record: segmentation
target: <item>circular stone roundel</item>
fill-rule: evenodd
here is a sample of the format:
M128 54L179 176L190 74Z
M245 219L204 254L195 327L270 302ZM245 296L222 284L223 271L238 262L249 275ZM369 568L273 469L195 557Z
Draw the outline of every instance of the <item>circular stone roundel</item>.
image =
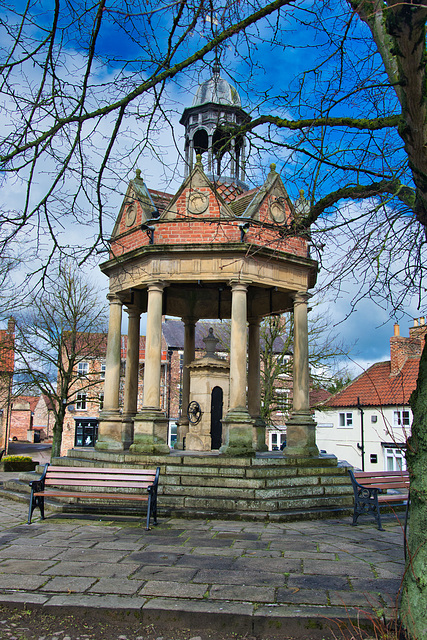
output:
M136 208L135 203L131 203L126 207L125 220L126 226L130 227L131 226L133 225L136 219Z
M209 199L208 195L199 191L192 191L188 196L188 209L190 213L197 215L204 213L207 209L209 204Z
M277 201L275 201L270 204L270 214L274 221L278 223L282 223L284 222L286 217L285 212L285 208L283 204Z

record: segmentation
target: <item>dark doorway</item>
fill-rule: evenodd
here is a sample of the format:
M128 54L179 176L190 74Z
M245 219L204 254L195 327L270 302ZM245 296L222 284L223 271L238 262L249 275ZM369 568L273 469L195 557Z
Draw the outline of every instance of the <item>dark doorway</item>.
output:
M222 443L222 425L223 401L223 389L217 386L213 388L211 395L211 449L214 450L219 449Z

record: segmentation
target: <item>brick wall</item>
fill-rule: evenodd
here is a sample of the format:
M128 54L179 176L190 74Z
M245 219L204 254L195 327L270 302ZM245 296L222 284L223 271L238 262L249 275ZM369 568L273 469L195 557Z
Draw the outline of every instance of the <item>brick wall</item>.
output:
M395 335L390 338L390 348L391 374L394 375L400 371L408 358L413 357L420 358L424 344L424 339L427 334L427 326L424 322L423 317L420 324L418 320L414 320L414 326L409 329L409 337L399 336L400 332L399 325L395 325Z

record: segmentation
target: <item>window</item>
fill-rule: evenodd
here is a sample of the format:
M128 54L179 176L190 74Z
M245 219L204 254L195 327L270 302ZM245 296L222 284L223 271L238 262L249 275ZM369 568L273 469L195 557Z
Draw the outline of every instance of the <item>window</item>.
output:
M86 399L87 397L85 393L78 393L77 396L76 409L79 410L86 410Z
M283 388L277 388L275 391L276 408L277 412L283 414L289 412L290 408L290 403L289 398L290 390Z
M101 379L105 379L106 364L105 363L101 363L101 368L100 377Z
M410 414L409 410L404 410L400 411L394 411L394 415L393 422L395 427L400 426L409 427L410 425Z
M371 423L377 423L378 417L377 415L372 415L371 418Z
M94 419L83 419L77 418L75 425L75 447L93 447L97 439L98 433L98 421Z
M104 393L100 393L99 396L99 410L101 410L103 409L104 397Z
M89 372L89 363L87 362L82 362L78 363L78 375L81 376L86 376Z
M370 461L373 465L374 464L378 463L378 459L377 454L370 454Z
M344 413L339 413L339 427L352 427L353 425L353 416L352 412L342 412Z
M397 447L384 447L385 463L385 470L388 471L406 470L406 460L404 456L404 452Z

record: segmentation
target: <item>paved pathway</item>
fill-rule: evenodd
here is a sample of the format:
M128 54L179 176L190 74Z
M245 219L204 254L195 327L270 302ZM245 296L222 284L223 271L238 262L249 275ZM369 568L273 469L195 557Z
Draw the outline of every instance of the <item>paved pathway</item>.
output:
M26 604L42 608L46 612L76 612L102 616L133 614L145 624L168 625L196 630L201 628L267 637L277 634L286 637L327 638L328 620L347 620L363 611L384 610L391 617L403 573L402 527L395 517L384 516L385 532L379 532L370 517L357 527L350 526L350 518L309 522L264 524L251 522L161 519L159 525L147 533L139 519L127 517L83 517L47 512L46 520L40 521L36 509L32 526L25 525L28 505L0 498L0 604L15 606Z

